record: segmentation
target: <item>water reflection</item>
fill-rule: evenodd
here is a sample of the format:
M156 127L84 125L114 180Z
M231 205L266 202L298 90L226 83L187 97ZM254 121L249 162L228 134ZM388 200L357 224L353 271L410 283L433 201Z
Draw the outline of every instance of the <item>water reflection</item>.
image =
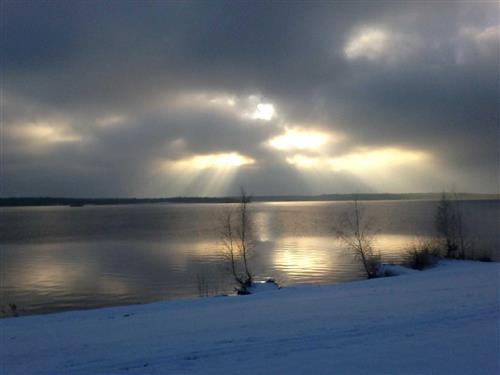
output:
M132 291L128 283L123 277L113 276L108 275L99 279L99 289L100 293L111 295L118 295L116 296L125 295L129 295Z
M17 276L18 285L23 285L27 288L39 288L52 289L60 287L63 285L70 285L76 283L79 278L87 273L84 272L83 267L78 267L72 266L72 267L55 264L46 263L44 264L39 264L27 265L31 272L18 275Z
M391 261L396 261L400 259L402 253L421 243L425 243L426 241L430 241L434 239L434 237L421 235L421 236L397 234L385 233L374 236L373 241L373 247L376 252L380 252L384 259Z
M290 279L296 280L307 279L312 275L316 278L320 278L334 269L335 260L334 253L332 246L333 242L331 238L323 237L299 237L295 236L282 238L276 241L274 245L273 256L273 266L278 270L286 272Z
M42 244L37 247L37 253L33 254L29 251L25 251L14 246L15 255L14 259L9 258L9 249L3 249L2 253L9 262L9 266L2 270L5 285L15 285L20 288L31 289L53 289L60 288L64 285L69 285L76 284L96 273L91 269L89 269L85 263L80 263L74 257L71 262L67 261L68 255L64 250L64 245L60 244Z
M65 207L26 208L0 210L0 250L1 273L0 306L15 303L23 310L38 312L75 308L82 308L198 296L197 280L202 277L214 292L227 293L232 291L233 285L220 251L217 213L235 206L222 205L154 205L69 208ZM257 277L275 277L281 284L343 282L363 277L361 266L332 234L332 218L350 205L345 202L292 202L275 204L259 203L250 205L257 248L251 259L251 267ZM368 215L374 217L379 233L374 242L376 251L380 251L385 260L400 262L402 253L412 245L433 235L433 202L370 202L365 204ZM467 228L472 233L477 233L484 249L498 250L498 212L500 203L464 203L469 222Z
M253 214L253 219L252 228L254 232L254 236L260 241L265 242L273 239L271 232L272 224L272 215L270 211L258 211Z
M292 236L279 239L272 243L272 259L273 269L284 272L281 276L283 282L288 283L300 282L311 283L338 282L356 279L363 274L361 265L357 263L352 253L347 249L343 243L333 236ZM390 262L400 262L404 254L412 245L429 237L415 237L411 235L393 234L388 233L374 236L373 241L374 252L381 254L383 261Z

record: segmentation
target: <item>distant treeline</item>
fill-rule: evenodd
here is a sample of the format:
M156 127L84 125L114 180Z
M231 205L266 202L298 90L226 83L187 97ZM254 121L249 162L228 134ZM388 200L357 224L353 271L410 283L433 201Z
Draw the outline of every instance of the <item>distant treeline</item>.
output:
M86 205L113 205L136 204L169 203L233 203L239 201L239 197L182 197L160 198L72 198L50 197L8 197L6 198L0 198L0 207L33 206L71 206L78 207ZM440 199L442 193L408 193L404 194L376 193L370 194L327 194L311 196L299 195L273 196L256 196L252 197L252 201L257 202L279 202L302 201L348 201L356 198L359 200L435 200ZM457 193L457 198L465 200L496 200L500 199L500 194L489 194Z

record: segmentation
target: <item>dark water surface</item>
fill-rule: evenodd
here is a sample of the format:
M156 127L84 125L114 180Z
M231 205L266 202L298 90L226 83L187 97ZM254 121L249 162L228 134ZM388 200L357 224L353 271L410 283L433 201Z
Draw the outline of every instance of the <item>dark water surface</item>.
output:
M211 293L230 292L233 288L220 253L219 232L219 219L222 212L236 206L229 204L157 204L112 206L0 208L0 230L1 304L5 311L10 303L15 303L22 313L46 312L198 296L199 279L204 281ZM349 202L288 202L284 203L254 203L250 205L256 248L251 260L252 269L258 278L273 277L283 284L302 283L330 283L343 282L362 278L361 266L348 254L332 233L338 215L351 207ZM433 216L436 202L426 201L378 201L361 203L376 232L376 250L381 252L385 260L398 262L407 248L422 239L434 236ZM499 201L467 201L462 204L468 233L478 247L499 257Z

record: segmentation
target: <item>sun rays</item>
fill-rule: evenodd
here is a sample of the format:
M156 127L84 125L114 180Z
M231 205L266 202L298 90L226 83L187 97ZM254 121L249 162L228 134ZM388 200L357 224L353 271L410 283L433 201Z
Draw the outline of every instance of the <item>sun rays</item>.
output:
M167 176L169 183L169 191L175 190L176 194L213 195L222 195L234 190L234 183L237 176L244 177L250 168L257 173L267 173L271 165L287 165L295 171L298 178L303 180L314 191L330 191L337 180L348 179L357 181L361 185L377 189L377 186L390 186L391 182L404 181L401 177L411 171L421 171L427 168L427 163L431 158L431 154L423 150L417 150L391 144L372 146L358 142L351 135L344 133L342 124L296 122L282 109L279 113L272 99L256 94L245 95L229 92L201 92L194 91L182 93L173 98L169 98L164 104L168 110L182 110L191 109L212 114L222 114L226 117L234 119L234 130L242 133L249 132L260 132L261 142L248 145L243 153L241 145L227 149L232 145L224 144L222 140L220 145L212 144L212 151L208 153L188 153L188 144L181 138L168 146L167 154L180 155L188 155L180 158L167 157L160 162L162 173ZM257 137L253 137L251 142L259 142Z
M162 172L170 176L176 191L180 194L187 191L195 190L198 195L209 196L224 194L227 190L240 168L248 167L255 164L257 160L234 151L232 152L194 155L180 159L163 161L160 168Z
M232 152L228 153L221 153L200 155L196 155L183 159L167 162L167 166L179 170L196 170L215 169L228 170L237 168L245 165L254 164L255 160L249 157L240 154L236 152Z

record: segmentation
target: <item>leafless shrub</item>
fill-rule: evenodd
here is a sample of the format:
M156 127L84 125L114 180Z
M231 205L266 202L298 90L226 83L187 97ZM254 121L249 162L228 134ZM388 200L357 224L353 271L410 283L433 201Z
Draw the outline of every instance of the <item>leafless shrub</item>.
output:
M205 297L214 296L219 294L219 284L217 279L212 278L208 277L206 272L203 271L196 274L196 284L199 297Z
M381 264L381 258L380 254L376 254L373 247L373 241L375 233L371 228L368 221L365 216L363 208L359 204L357 199L355 199L350 210L341 215L335 228L336 235L347 247L350 252L362 263L367 278L372 278L377 277Z
M456 193L450 194L443 192L441 199L437 206L435 216L435 227L440 237L445 249L445 256L449 258L459 258L464 259L467 257L467 253L470 249L471 245L466 238L463 217L463 212L461 203Z
M421 270L432 266L436 264L441 255L439 244L435 241L430 240L426 241L421 241L414 245L406 252L405 256L405 265L410 268L415 269Z
M209 295L209 285L208 281L206 277L203 273L198 273L196 276L198 295L201 297L208 297Z
M224 213L221 218L221 231L220 235L222 248L221 254L226 261L230 273L238 285L237 291L241 294L248 293L248 288L252 285L253 277L249 267L249 258L254 246L251 236L251 231L248 210L248 206L250 199L246 194L243 188L241 189L240 202L237 210L230 210Z
M16 317L20 316L19 315L17 307L18 306L14 303L9 303L9 305L11 316Z
M485 252L482 253L477 255L474 259L475 260L483 262L492 262L493 260L490 253L485 251Z

